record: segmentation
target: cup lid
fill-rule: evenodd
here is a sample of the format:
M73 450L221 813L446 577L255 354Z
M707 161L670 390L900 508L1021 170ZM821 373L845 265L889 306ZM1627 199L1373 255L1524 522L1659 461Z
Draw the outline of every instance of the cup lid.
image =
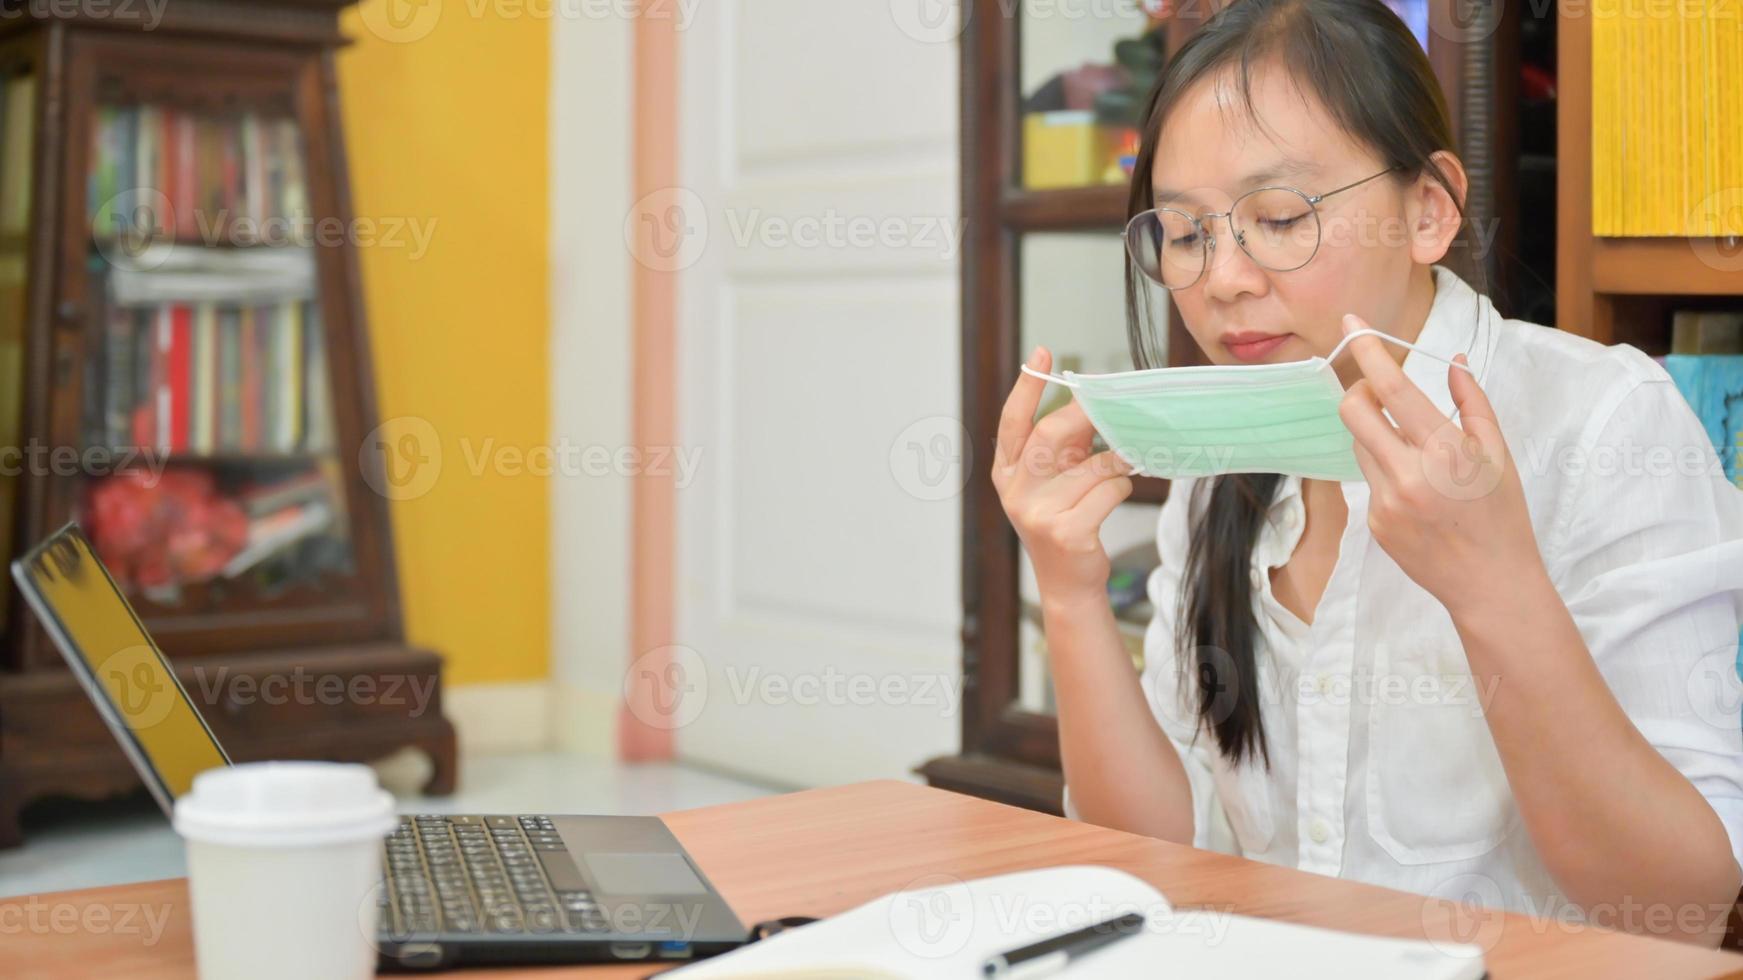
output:
M356 764L293 761L248 763L208 770L196 776L190 791L175 802L173 824L178 834L190 840L253 847L289 847L349 842L384 837L397 823L392 796L380 788L372 768Z

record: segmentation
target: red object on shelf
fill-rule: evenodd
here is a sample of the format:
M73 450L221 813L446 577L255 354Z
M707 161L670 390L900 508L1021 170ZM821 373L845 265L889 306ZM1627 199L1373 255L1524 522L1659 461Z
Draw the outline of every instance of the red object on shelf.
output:
M156 476L145 470L130 470L92 483L85 507L87 530L100 557L123 586L151 587L200 582L215 576L247 541L248 520L239 503L220 494L209 471L193 469L169 469Z

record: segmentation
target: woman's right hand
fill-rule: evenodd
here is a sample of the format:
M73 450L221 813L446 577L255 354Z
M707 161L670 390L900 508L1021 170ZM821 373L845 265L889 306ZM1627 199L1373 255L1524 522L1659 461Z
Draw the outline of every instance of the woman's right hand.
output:
M1014 385L1002 410L991 478L1006 513L1029 554L1044 604L1070 604L1083 601L1105 602L1110 562L1100 539L1100 527L1112 511L1132 493L1131 467L1111 451L1091 455L1094 428L1075 400L1035 423L1034 417L1047 382L1023 372ZM1028 367L1044 372L1050 369L1052 355L1040 346L1029 356Z

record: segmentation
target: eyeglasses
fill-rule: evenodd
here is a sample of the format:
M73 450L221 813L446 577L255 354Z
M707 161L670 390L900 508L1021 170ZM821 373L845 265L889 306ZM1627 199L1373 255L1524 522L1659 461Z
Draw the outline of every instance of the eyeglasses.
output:
M1184 289L1196 284L1204 275L1217 240L1207 229L1214 217L1227 217L1235 241L1257 265L1271 271L1286 272L1301 268L1314 257L1322 239L1318 202L1402 168L1394 166L1339 188L1312 196L1289 186L1263 186L1244 193L1224 212L1207 212L1199 216L1171 207L1154 208L1136 215L1128 223L1124 235L1127 252L1146 277L1171 290Z

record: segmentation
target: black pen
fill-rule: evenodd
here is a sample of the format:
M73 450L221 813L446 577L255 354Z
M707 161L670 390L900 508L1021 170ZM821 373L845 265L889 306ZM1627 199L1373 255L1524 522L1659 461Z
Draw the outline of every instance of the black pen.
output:
M1134 912L990 957L983 965L983 976L989 978L1026 978L1047 975L1065 967L1073 960L1142 930L1146 920L1142 914Z

